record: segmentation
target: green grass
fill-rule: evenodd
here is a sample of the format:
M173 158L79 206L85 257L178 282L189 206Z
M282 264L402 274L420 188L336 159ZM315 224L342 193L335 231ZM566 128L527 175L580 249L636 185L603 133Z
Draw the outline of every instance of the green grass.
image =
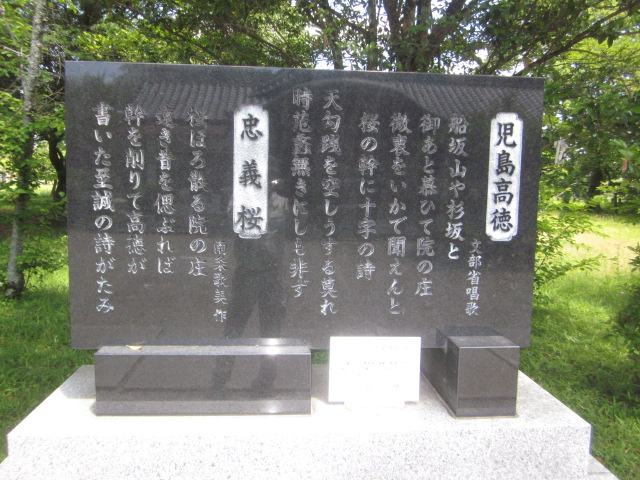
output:
M619 339L613 334L608 322L622 305L627 285L632 276L628 264L631 254L626 247L640 241L640 226L626 223L615 217L594 216L595 222L605 236L584 233L579 239L592 248L566 249L566 255L576 257L600 253L605 256L599 270L571 273L545 286L534 308L532 347L523 349L521 369L595 427L594 454L622 480L640 480L640 411L639 386L633 384L632 366ZM0 437L0 460L6 456L6 434L80 365L92 363L92 352L69 349L68 273L64 268L46 274L18 301L0 300ZM64 229L38 230L41 245L54 252L64 240ZM0 232L0 258L5 258L7 240L7 231ZM315 352L314 362L326 361L326 352Z
M66 231L63 220L52 210L48 192L44 187L38 195L33 196L30 207L28 231L25 241L25 249L28 258L39 258L45 268L34 268L29 271L29 289L20 301L7 300L0 294L0 461L6 457L6 435L14 427L35 407L81 365L93 363L92 352L71 350L70 339L67 267L55 268L66 263ZM8 239L10 232L10 206L5 197L1 197L0 206L0 280L4 277L8 255Z
M0 460L6 456L6 434L81 365L93 363L92 352L72 350L69 346L70 341L69 334L68 281L66 270L60 270L48 276L19 301L0 300L0 383Z
M631 217L607 215L592 215L592 219L595 221L596 231L577 235L576 240L584 246L580 248L566 248L566 254L574 258L596 253L604 256L607 260L602 263L601 270L608 273L617 272L629 272L629 262L633 256L633 252L626 247L640 243L640 219L636 217Z
M622 480L640 480L640 386L634 383L633 373L637 366L632 365L619 338L613 334L609 321L623 305L628 285L633 276L628 265L632 253L626 247L640 240L640 225L627 223L613 217L594 216L595 224L604 235L584 234L578 239L591 248L567 249L567 256L579 256L587 254L603 254L600 269L588 272L572 272L546 286L542 292L544 297L535 304L531 347L523 349L521 369L594 426L593 454Z

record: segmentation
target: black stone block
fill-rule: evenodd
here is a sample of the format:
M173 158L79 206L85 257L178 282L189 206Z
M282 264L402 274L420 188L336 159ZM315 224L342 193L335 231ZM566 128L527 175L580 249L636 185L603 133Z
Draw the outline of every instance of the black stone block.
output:
M506 338L489 329L469 327L465 328L449 329L448 335L439 330L438 338L442 347L423 349L422 362L422 369L428 379L454 415L460 417L505 416L516 416L517 379L519 364L519 347Z
M219 345L199 346L104 346L95 355L96 393L95 413L99 415L190 415L213 414L237 415L272 414L310 414L310 378L311 358L308 346L278 339L261 339L242 345L240 341L227 342L221 341Z

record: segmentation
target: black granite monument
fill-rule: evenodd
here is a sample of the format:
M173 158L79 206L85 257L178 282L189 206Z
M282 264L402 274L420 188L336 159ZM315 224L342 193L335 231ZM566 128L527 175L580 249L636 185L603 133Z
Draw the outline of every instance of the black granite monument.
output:
M66 67L72 347L97 348L107 345L216 345L222 339L262 338L303 339L313 348L327 348L331 336L420 336L425 349L460 349L455 358L464 360L469 344L437 333L452 328L490 329L499 345L528 346L530 332L542 99L542 79L263 68L71 62ZM435 357L458 362L449 355Z

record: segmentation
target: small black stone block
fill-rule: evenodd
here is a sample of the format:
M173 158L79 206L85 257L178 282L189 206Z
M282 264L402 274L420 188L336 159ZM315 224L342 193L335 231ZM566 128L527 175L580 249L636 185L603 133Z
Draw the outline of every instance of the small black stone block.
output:
M240 345L238 341L205 346L144 346L140 347L116 346L101 347L95 355L96 389L95 414L100 415L215 415L310 414L311 362L310 348L306 345L284 342L280 339L264 339L262 342Z
M488 329L452 331L447 334L439 331L439 337L442 347L433 349L424 349L422 359L422 368L430 382L440 395L454 415L460 417L498 416L514 416L516 412L517 380L519 364L519 347L508 339Z

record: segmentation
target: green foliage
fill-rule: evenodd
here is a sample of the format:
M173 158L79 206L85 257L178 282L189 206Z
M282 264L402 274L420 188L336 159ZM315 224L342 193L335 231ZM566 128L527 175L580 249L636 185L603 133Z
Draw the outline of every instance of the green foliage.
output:
M338 69L342 68L432 72L492 74L507 73L521 75L533 72L571 50L579 43L588 39L611 44L629 29L627 19L635 14L637 2L633 0L557 0L532 2L524 0L491 0L465 1L453 0L422 2L411 0L383 1L378 0L299 0L296 5L316 28L316 43L321 57Z
M42 191L38 194L33 196L25 216L25 239L23 251L18 258L18 263L25 276L25 281L28 286L34 286L41 285L45 276L60 269L67 264L67 236L60 234L64 224L64 203L52 204L46 192ZM0 286L6 282L6 263L8 256L8 243L0 243ZM11 209L11 203L5 197L5 201L0 201L0 219L4 225L10 225Z
M639 244L635 246L637 247L629 247L629 248L635 255L630 262L633 271L639 271L640 269L640 244Z
M638 189L634 182L637 151L635 140L640 124L640 81L640 42L636 36L625 35L609 43L599 43L594 39L581 41L573 50L558 57L539 72L546 77L545 96L545 137L548 163L554 162L566 170L566 175L558 180L557 187L570 189L573 197L583 200L591 200L598 208L620 212L637 210ZM569 147L561 159L555 156L554 142L563 139ZM621 27L623 31L633 28L628 20L628 25Z
M626 302L614 318L612 322L614 331L621 337L628 351L629 356L636 368L636 378L638 382L638 392L640 395L640 279L634 279L637 280L628 287L625 292Z
M25 275L25 281L28 286L30 282L37 283L41 283L45 275L53 272L61 268L66 265L66 251L67 241L66 237L48 239L40 237L30 237L22 253L18 259L19 265Z
M0 366L0 448L0 461L6 456L6 435L15 426L81 365L93 363L92 351L75 351L70 348L68 290L67 270L63 269L45 276L38 289L33 289L25 293L20 302L9 301L0 297Z
M103 14L106 21L97 22L91 34L116 28L125 46L133 40L133 47L121 52L140 58L141 51L149 53L148 61L234 65L277 66L282 67L312 67L312 45L305 28L305 19L290 2L281 0L249 0L234 2L223 0L189 0L178 2L162 2L147 0L136 0L119 9L105 9ZM159 55L148 47L156 45L164 55ZM101 42L102 46L110 44L110 35ZM123 48L115 45L112 49Z
M637 391L640 395L640 276L636 273L635 277L632 279L624 293L626 300L616 315L612 320L613 329L622 338L623 342L627 349L629 358L635 366L635 374ZM635 255L630 262L633 271L638 272L640 269L640 243L634 247L628 247Z
M592 199L592 203L597 203L601 209L606 210L625 215L634 215L640 214L640 145L634 142L628 143L619 139L615 139L611 142L616 148L620 156L621 163L619 177L609 182L598 187L599 194Z
M587 212L586 205L575 202L565 203L559 199L563 192L552 196L552 190L541 184L541 196L539 204L535 270L535 293L540 294L542 287L549 282L575 270L591 270L598 266L600 257L590 257L574 259L568 257L563 253L566 246L577 245L576 235L593 230L593 223Z
M542 294L535 299L531 346L521 350L521 370L594 426L592 454L600 460L622 480L640 480L640 396L633 376L639 364L627 357L621 337L613 334L609 319L621 309L627 299L626 285L633 276L626 261L626 248L619 248L630 244L630 238L640 237L640 227L629 223L617 216L589 215L597 229L607 234L606 238L593 234L583 235L583 241L590 247L597 248L606 253L597 270L584 272L573 271L542 287ZM569 246L562 251L566 257L582 258L588 250Z

